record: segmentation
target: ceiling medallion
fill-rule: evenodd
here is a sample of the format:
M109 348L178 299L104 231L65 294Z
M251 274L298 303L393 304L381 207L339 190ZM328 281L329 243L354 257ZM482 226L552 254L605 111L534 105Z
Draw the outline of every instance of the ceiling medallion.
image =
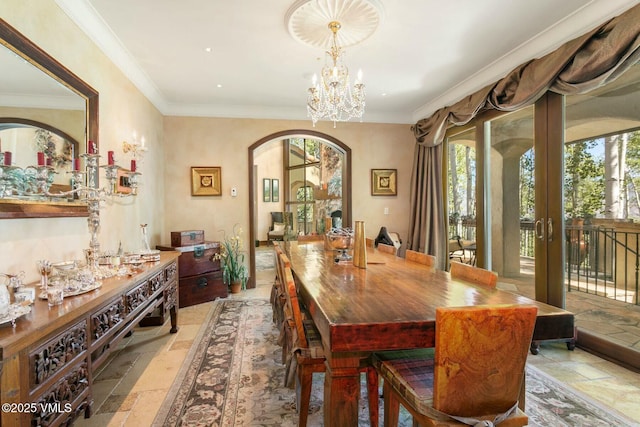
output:
M312 85L308 90L307 109L308 115L312 120L314 127L318 120L326 119L334 122L334 128L337 121L347 121L352 118L362 119L365 105L365 87L362 81L362 74L360 70L352 88L350 82L348 69L343 62L344 47L356 45L372 35L379 26L383 10L377 1L367 0L306 0L296 2L287 12L285 21L291 36L300 42L311 46L326 49L326 61L319 78L314 74Z

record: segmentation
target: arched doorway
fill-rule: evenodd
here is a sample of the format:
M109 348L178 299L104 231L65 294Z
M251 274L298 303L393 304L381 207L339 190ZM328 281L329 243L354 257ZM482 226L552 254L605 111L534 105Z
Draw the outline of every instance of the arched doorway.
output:
M249 197L249 243L250 277L246 288L255 288L256 284L255 279L256 275L255 264L255 245L252 243L256 241L256 199L258 192L255 183L255 173L254 169L255 155L255 151L264 144L289 138L314 138L335 146L345 153L344 163L346 172L343 177L343 209L342 216L344 224L351 224L352 203L351 182L351 149L341 141L329 135L317 131L300 129L292 129L271 134L264 137L252 144L248 149Z

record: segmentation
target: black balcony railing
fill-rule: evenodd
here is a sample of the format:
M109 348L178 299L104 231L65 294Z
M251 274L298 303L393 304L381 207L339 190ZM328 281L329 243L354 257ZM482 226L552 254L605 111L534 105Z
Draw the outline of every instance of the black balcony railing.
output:
M639 275L640 232L625 231L610 227L596 226L581 226L567 225L566 230L566 273L567 291L580 291L638 305Z
M640 232L626 231L613 227L566 224L565 229L566 244L565 263L565 281L568 292L576 291L588 293L640 306ZM534 221L522 220L520 224L520 257L535 258L535 238ZM467 220L450 225L450 236L474 236L468 240L475 240L475 221Z

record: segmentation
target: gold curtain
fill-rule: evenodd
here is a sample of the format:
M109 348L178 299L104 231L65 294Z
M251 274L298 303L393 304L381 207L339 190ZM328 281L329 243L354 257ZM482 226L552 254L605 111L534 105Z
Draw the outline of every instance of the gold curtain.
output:
M446 234L443 220L441 224L438 215L443 216L443 191L431 191L436 188L442 188L441 175L429 172L442 169L442 151L433 149L441 145L448 125L465 125L480 113L487 110L514 111L533 104L548 90L564 95L584 93L613 81L640 59L640 4L619 15L584 35L568 42L549 54L521 65L496 82L464 98L451 106L439 109L432 116L419 120L412 128L417 144L416 157L412 174L411 193L411 218L409 228L407 249L424 250L439 257L446 251ZM426 220L435 220L437 224L427 224ZM426 197L436 199L425 202ZM436 182L424 181L433 178Z

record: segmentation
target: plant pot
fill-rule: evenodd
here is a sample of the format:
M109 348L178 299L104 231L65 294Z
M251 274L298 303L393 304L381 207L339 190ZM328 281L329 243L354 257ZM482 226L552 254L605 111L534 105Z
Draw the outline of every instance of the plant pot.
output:
M230 286L230 292L233 294L240 293L242 288L242 285L240 281L236 281L238 282L232 282Z

